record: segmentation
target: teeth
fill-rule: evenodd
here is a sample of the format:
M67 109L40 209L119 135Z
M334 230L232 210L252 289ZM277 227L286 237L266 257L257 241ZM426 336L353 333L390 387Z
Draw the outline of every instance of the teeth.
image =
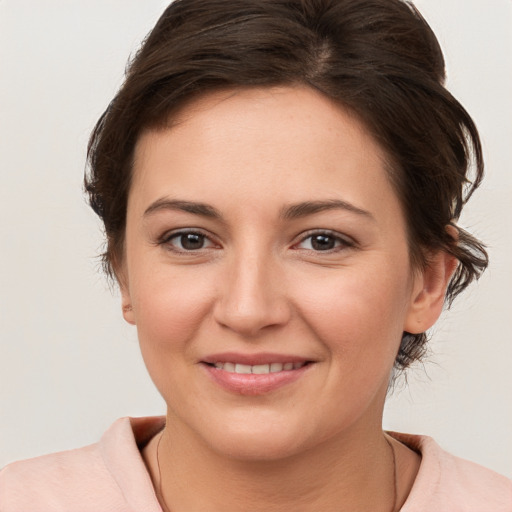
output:
M231 372L235 372L236 365L232 363L228 362L227 362L223 364L223 369L226 371Z
M231 373L246 374L263 374L274 373L283 371L288 371L301 368L306 364L304 363L275 363L255 365L249 365L227 362L223 363L219 362L214 363L215 368L224 370Z
M255 365L251 367L252 372L250 373L257 374L267 374L270 372L270 368L269 364L264 364L260 365Z
M271 363L270 366L270 373L279 372L283 370L283 364L281 363Z
M244 374L248 374L252 373L250 365L238 364L236 364L235 367L235 373Z

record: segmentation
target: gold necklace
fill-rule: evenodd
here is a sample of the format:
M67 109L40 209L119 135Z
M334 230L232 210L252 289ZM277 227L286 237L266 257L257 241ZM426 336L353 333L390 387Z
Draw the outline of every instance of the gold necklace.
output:
M391 450L392 455L393 473L393 504L391 512L397 512L398 489L397 473L396 456L394 447L392 443L388 438L386 434L383 435L387 443Z
M160 443L162 439L163 435L163 431L162 430L157 444L156 455L158 471L158 480L157 493L158 499L161 505L165 512L170 512L167 506L164 498L162 492L162 482L160 465L159 456L159 451Z
M384 436L387 443L390 448L392 456L393 472L393 504L391 512L397 512L396 509L398 496L397 487L398 489L397 476L396 457L395 450L393 445L388 439L386 433ZM162 493L162 482L160 465L159 456L159 451L160 443L164 434L162 430L157 444L156 455L158 471L158 477L157 496L164 511L165 512L171 512L168 508Z

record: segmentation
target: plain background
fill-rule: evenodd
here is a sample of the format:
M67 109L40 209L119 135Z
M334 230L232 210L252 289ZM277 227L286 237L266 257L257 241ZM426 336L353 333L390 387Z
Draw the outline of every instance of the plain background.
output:
M167 3L159 0L0 0L0 467L11 461L93 443L118 416L164 414L164 405L144 369L134 330L122 322L118 293L111 293L95 258L102 248L100 224L86 205L81 189L87 139L92 127L121 83L128 55L136 49ZM492 264L484 277L456 302L435 329L430 360L409 373L408 385L399 386L387 404L384 426L388 429L433 435L444 448L512 477L512 338L509 327L512 319L512 176L509 157L512 140L512 0L423 0L416 2L438 36L446 55L449 87L470 112L481 130L487 161L487 180L468 205L461 224L488 243Z

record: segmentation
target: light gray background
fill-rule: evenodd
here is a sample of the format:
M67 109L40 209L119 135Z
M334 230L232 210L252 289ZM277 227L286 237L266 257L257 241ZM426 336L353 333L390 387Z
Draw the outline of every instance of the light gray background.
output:
M110 292L95 257L102 245L99 223L85 204L81 189L87 138L95 122L119 86L128 54L134 51L167 3L159 0L0 0L0 467L11 461L95 442L114 419L121 416L163 414L165 406L147 376L138 349L135 332L122 322L118 295ZM409 385L390 398L385 415L385 428L434 436L444 448L512 477L512 336L509 328L512 317L512 176L509 153L512 142L512 0L421 0L416 3L438 35L446 55L450 88L474 117L480 129L487 158L487 180L471 202L461 224L488 242L492 263L485 277L460 299L435 330L430 362L409 374Z

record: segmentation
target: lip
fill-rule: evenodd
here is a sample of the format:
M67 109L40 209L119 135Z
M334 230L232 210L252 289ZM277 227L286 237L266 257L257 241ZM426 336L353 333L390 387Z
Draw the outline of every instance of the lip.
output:
M310 370L314 362L305 358L291 355L263 353L253 355L234 353L223 353L209 356L200 362L201 367L213 382L225 390L234 394L256 396L272 392L289 385L304 377ZM249 365L276 363L308 363L300 368L291 370L283 370L278 372L263 374L244 374L229 372L212 365L217 362L228 362Z

